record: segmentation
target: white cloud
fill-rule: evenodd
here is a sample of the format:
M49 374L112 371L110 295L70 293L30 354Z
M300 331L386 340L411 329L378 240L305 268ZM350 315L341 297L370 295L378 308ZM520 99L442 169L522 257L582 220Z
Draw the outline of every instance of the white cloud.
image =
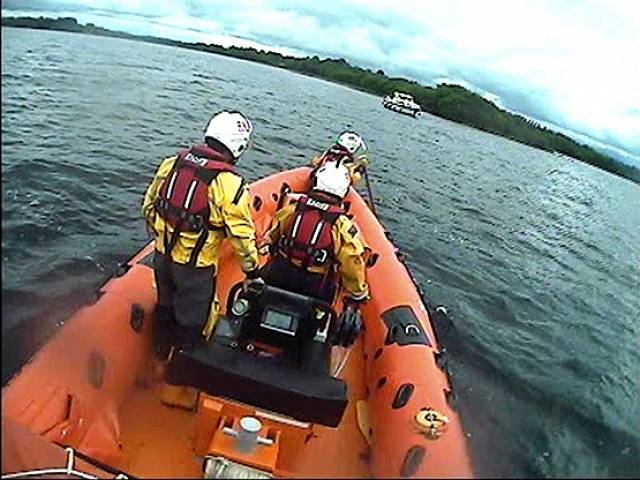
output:
M496 0L471 1L467 0L404 0L325 0L321 1L275 0L236 0L232 2L217 0L66 0L59 2L47 0L3 0L3 9L28 5L32 8L45 9L47 5L63 6L80 20L79 12L116 12L121 18L111 17L109 28L118 23L138 32L188 40L264 48L268 45L283 53L296 53L345 58L355 64L383 70L389 75L409 75L424 83L445 77L498 99L504 107L562 126L604 142L621 146L640 156L640 2L635 0L532 0L528 1Z

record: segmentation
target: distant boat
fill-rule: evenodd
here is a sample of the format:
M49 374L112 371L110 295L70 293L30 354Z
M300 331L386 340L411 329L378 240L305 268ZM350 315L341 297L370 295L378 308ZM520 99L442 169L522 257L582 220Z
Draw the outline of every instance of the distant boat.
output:
M391 95L386 95L383 99L382 103L384 107L397 112L417 117L422 111L420 105L416 103L412 96L406 93L396 91Z

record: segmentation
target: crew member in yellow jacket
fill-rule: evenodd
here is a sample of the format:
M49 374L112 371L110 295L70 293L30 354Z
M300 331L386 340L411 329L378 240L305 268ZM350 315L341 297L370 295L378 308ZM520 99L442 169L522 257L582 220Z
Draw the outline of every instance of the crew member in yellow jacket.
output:
M335 143L324 152L312 159L311 164L314 168L311 175L312 181L319 167L329 162L335 162L342 163L348 168L350 176L351 183L354 187L358 185L369 162L367 145L358 133L351 131L343 131L337 138Z
M348 295L347 301L357 303L368 300L369 291L365 276L365 246L354 223L349 219L340 205L349 188L351 182L348 168L341 163L329 162L317 170L311 192L296 199L277 211L270 229L261 248L261 254L271 250L273 257L261 275L267 284L305 295L314 297L331 303L335 296L338 279Z
M250 196L244 181L234 170L233 165L249 147L252 131L252 124L242 113L223 111L213 116L206 127L204 135L205 144L198 145L163 160L146 192L143 203L143 211L148 227L155 236L154 270L158 296L156 315L156 330L171 336L173 340L183 344L193 344L209 338L217 321L216 280L219 247L225 237L230 240L242 269L248 279L258 279L258 261L254 226L250 212Z

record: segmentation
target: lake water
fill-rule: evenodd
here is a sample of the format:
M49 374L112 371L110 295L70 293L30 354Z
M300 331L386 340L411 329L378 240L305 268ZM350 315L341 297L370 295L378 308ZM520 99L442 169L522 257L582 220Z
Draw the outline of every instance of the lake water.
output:
M638 185L570 159L560 157L428 115L416 120L383 109L379 98L310 77L234 59L170 47L66 33L2 28L2 280L3 382L112 269L147 241L140 213L141 196L161 159L198 140L210 114L225 107L244 111L256 127L254 148L243 158L239 168L249 181L306 162L346 128L358 130L369 143L372 155L371 178L380 216L410 260L409 264L432 304L446 304L457 330L446 340L459 406L478 476L543 477L640 477L640 190Z

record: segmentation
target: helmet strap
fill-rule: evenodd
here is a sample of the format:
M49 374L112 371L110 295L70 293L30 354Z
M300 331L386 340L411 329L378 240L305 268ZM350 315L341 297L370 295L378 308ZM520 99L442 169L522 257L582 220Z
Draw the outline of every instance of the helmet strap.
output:
M233 156L229 149L223 144L219 141L212 137L205 137L205 142L207 146L217 151L223 155L228 164L236 164L236 160Z
M312 190L309 194L309 196L317 200L323 201L327 203L336 204L340 203L343 200L339 196L331 194L327 192L322 191Z

